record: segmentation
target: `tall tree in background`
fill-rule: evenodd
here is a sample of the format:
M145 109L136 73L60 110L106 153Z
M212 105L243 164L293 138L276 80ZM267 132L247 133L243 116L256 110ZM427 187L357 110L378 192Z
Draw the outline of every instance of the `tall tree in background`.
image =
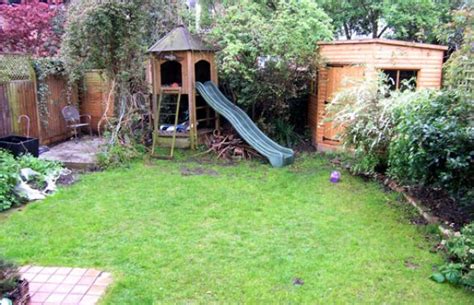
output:
M421 0L414 0L412 1L400 0L320 0L318 1L333 20L336 30L336 34L345 36L346 39L352 39L356 35L366 35L376 39L385 36L398 39L416 41L426 41L434 38L433 30L439 22L440 12L438 2L447 2L449 1Z

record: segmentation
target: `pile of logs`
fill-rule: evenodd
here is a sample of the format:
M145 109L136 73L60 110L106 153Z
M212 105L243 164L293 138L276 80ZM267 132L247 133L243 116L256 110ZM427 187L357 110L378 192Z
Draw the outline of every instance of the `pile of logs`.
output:
M247 159L258 158L260 157L259 153L241 139L234 131L226 130L222 133L216 130L215 130L212 135L207 135L205 143L208 148L207 152L214 152L218 158L227 160L242 159Z

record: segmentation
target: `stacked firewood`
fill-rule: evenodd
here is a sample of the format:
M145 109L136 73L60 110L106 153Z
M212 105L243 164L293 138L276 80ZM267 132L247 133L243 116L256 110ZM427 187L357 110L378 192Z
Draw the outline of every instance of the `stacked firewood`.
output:
M208 148L207 152L214 152L218 158L227 160L242 159L247 159L258 158L260 157L259 153L241 139L234 131L230 130L224 130L222 133L216 130L212 135L207 135L205 143Z

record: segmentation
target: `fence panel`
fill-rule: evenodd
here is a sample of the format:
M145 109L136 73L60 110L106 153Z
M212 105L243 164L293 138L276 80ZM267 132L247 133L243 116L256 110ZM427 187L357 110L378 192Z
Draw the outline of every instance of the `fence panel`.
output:
M6 136L12 133L11 124L10 109L7 96L7 84L5 83L0 83L0 137Z
M45 145L62 141L67 139L71 136L71 132L67 127L62 115L61 110L66 106L70 104L77 105L78 103L77 90L73 89L71 93L71 100L68 102L68 86L67 82L64 78L56 77L49 77L46 81L49 93L47 99L47 118L42 118L45 114L40 114L41 143Z

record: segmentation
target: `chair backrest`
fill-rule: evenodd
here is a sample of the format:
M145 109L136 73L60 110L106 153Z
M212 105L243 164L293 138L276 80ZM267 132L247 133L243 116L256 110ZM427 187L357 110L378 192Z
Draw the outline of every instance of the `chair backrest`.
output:
M72 106L65 106L61 111L64 118L67 122L75 122L80 121L80 115L76 107Z

